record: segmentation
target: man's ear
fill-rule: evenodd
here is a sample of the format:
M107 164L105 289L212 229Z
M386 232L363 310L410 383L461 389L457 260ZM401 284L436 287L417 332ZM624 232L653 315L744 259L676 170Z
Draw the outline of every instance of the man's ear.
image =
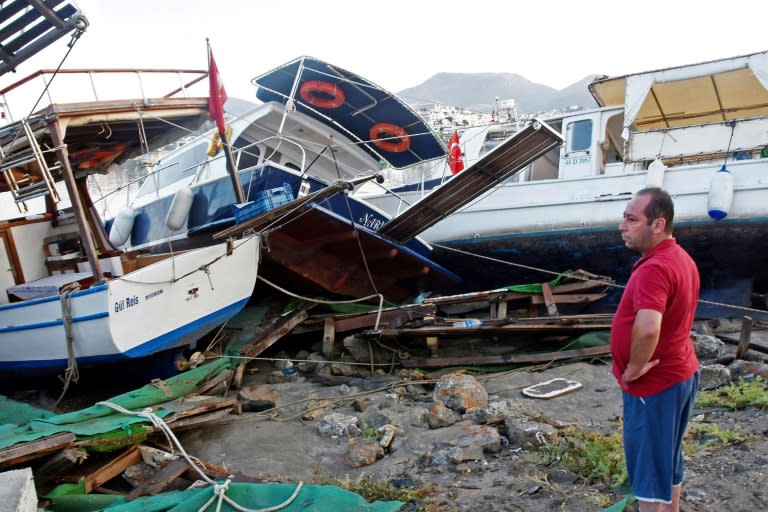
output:
M656 218L652 223L652 228L654 233L659 234L664 233L666 228L666 219L665 219L661 217L660 218Z

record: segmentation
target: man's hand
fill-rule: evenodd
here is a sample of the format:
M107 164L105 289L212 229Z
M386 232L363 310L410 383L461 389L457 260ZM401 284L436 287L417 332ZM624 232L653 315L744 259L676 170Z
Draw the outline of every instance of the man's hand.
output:
M625 387L625 384L632 382L638 379L644 375L650 370L654 367L659 364L660 360L656 358L655 360L649 361L641 366L635 366L630 363L625 370L622 376L622 387Z

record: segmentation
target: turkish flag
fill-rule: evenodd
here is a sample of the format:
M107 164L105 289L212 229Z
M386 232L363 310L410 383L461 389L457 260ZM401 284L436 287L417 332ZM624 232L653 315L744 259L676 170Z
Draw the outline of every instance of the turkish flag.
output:
M215 121L220 134L225 134L224 111L223 106L228 98L219 74L211 49L209 44L208 48L209 82L209 116Z
M459 144L459 136L457 131L455 131L451 138L448 146L449 152L449 164L451 173L455 175L464 170L464 165L463 156Z

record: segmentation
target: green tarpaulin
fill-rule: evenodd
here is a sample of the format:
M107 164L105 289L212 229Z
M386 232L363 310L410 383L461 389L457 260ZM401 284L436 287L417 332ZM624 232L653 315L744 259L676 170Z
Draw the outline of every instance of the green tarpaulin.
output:
M102 510L109 512L198 512L213 495L213 487L171 492L138 498L129 502L118 496L88 495L51 495L52 505L49 509L56 512L88 512ZM370 503L358 494L334 486L324 485L304 485L290 504L280 510L284 512L394 512L400 509L404 503L397 501L379 501ZM250 509L264 509L281 504L293 495L297 484L277 484L231 483L225 495L242 507ZM212 512L217 511L217 501L215 500L204 510ZM236 511L226 502L222 504L221 511Z
M95 405L84 409L59 415L34 419L22 425L0 425L0 450L19 443L32 441L64 432L70 432L78 436L90 436L112 432L121 432L130 433L132 424L149 423L149 419L117 413L107 406ZM230 368L231 364L229 359L223 358L170 378L157 385L151 384L130 392L112 398L107 401L133 411L139 411L148 407L153 407L153 413L163 418L173 412L162 408L162 403L193 393L197 387L223 370Z

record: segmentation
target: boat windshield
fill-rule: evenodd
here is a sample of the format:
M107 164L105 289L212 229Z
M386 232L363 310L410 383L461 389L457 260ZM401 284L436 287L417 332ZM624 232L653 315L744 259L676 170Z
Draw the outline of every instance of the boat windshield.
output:
M196 172L200 165L207 160L208 143L205 141L185 147L167 158L160 159L155 165L153 172L145 180L137 193L137 197L157 192L167 186L182 179L191 178Z
M484 155L515 134L518 130L513 127L506 127L502 128L492 129L487 133L480 150L479 157Z

